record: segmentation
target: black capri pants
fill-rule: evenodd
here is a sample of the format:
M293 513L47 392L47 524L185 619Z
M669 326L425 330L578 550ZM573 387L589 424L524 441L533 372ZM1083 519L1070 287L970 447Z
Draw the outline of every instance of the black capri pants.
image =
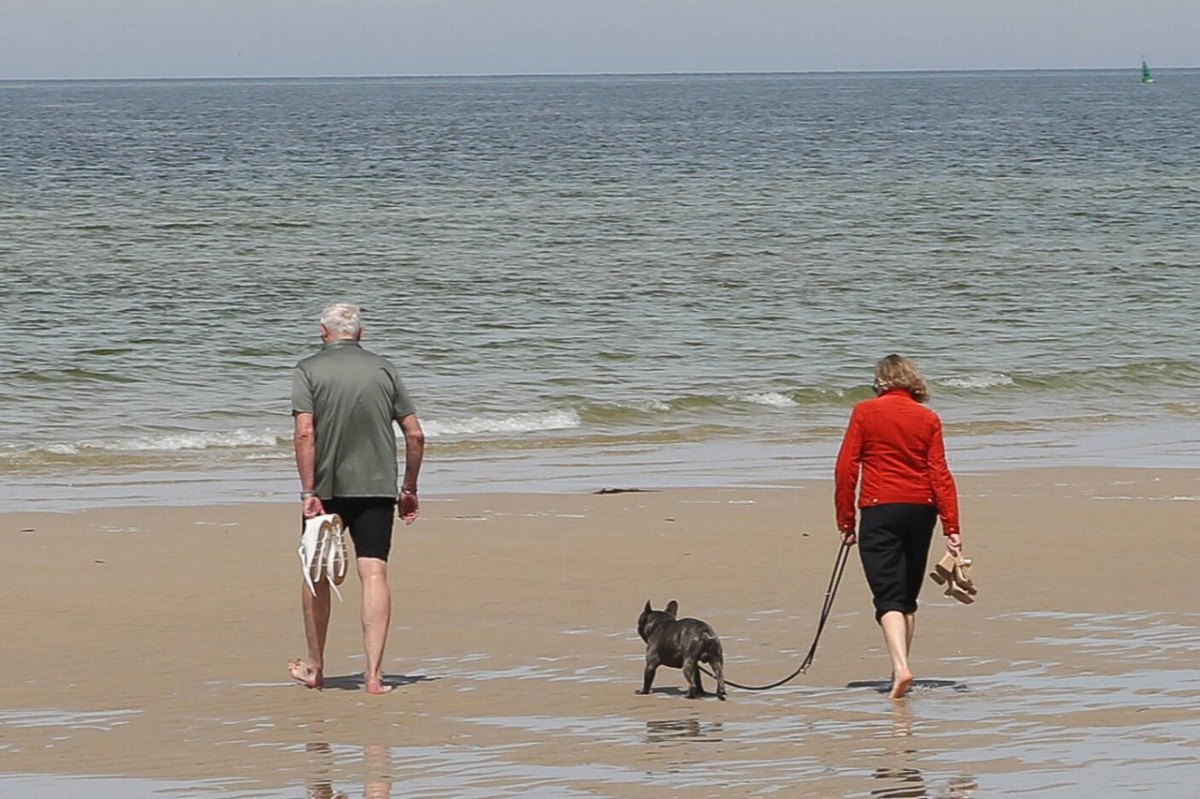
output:
M917 612L917 600L923 581L933 532L937 519L937 508L929 505L901 503L889 503L862 508L858 536L859 552L865 575L873 596L876 622L886 612L897 611L908 614Z
M373 558L387 561L390 553L396 501L394 497L334 497L321 503L327 513L336 513L341 517L353 541L355 556Z

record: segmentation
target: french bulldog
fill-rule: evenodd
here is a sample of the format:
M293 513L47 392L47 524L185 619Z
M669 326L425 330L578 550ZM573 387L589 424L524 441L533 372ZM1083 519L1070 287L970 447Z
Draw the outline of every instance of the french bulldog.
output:
M649 694L657 669L660 665L681 669L688 684L687 698L693 699L705 695L701 680L699 663L708 663L717 681L717 697L724 702L726 694L723 672L723 649L719 638L709 624L693 618L676 619L678 603L672 599L664 610L654 610L648 600L638 619L637 632L647 645L643 687L639 694Z

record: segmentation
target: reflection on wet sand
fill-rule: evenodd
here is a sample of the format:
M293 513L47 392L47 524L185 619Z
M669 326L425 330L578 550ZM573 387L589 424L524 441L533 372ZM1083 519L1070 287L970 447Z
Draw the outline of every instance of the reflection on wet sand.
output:
M953 777L939 785L946 778L945 774L935 775L931 783L919 768L906 766L877 767L872 774L872 778L892 783L871 790L869 795L883 799L970 799L971 793L978 786L975 780L962 777ZM919 755L919 740L914 739L912 707L909 701L892 702L890 737L904 740L903 748L892 751L891 755L900 755L904 761ZM929 687L953 687L960 691L959 685L951 681L931 681ZM885 692L891 686L888 682L879 682ZM875 688L875 682L869 686Z
M718 722L703 722L696 718L676 720L646 721L646 743L666 743L686 739L702 742L718 743L722 741L722 724Z
M893 702L892 713L892 737L899 738L906 738L912 736L912 721L911 710L908 702L903 701Z
M364 746L364 799L390 799L392 785L392 766L389 749L376 745Z
M919 769L913 768L877 768L873 775L877 779L893 781L900 784L891 785L871 790L871 795L885 799L928 799L929 795L926 790L925 782Z
M332 780L333 766L333 755L332 750L328 743L320 742L306 743L305 785L307 799L345 799L344 794L334 792Z
M873 775L875 779L886 780L897 783L872 790L869 795L883 799L970 799L979 785L975 780L963 777L951 778L943 788L933 788L932 792L921 771L915 768L877 768Z
M311 742L304 747L307 758L305 774L306 799L349 799L349 795L343 791L335 790L333 777L335 769L335 760L333 750L327 742ZM390 799L393 778L390 751L387 747L373 745L363 747L362 765L363 799Z

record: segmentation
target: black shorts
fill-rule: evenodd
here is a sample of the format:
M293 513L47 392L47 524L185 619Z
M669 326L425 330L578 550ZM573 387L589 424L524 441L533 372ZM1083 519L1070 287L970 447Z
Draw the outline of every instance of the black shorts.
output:
M395 497L335 497L321 502L327 513L336 513L341 517L353 541L356 558L368 557L387 561L390 552L395 513Z
M859 551L865 575L872 592L876 621L886 612L897 611L907 614L917 612L917 600L924 578L933 531L937 520L937 508L928 505L899 503L890 503L862 508L858 537Z

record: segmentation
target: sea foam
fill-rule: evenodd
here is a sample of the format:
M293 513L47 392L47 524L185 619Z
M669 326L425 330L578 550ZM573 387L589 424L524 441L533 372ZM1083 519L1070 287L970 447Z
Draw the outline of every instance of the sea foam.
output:
M1008 375L997 373L984 373L980 374L940 379L935 381L936 384L953 388L976 390L1015 385L1014 380Z
M83 440L76 442L52 442L24 450L63 456L79 455L88 451L119 452L169 452L197 450L276 447L284 442L277 433L269 431L254 431L243 429L230 431L202 431Z
M775 392L753 393L740 398L744 401L753 404L779 408L796 407L798 404L795 400L781 393Z
M581 419L575 410L551 410L553 411L520 413L509 415L486 415L444 420L429 420L422 423L425 431L430 438L446 436L467 436L485 434L508 434L577 428L581 426Z

